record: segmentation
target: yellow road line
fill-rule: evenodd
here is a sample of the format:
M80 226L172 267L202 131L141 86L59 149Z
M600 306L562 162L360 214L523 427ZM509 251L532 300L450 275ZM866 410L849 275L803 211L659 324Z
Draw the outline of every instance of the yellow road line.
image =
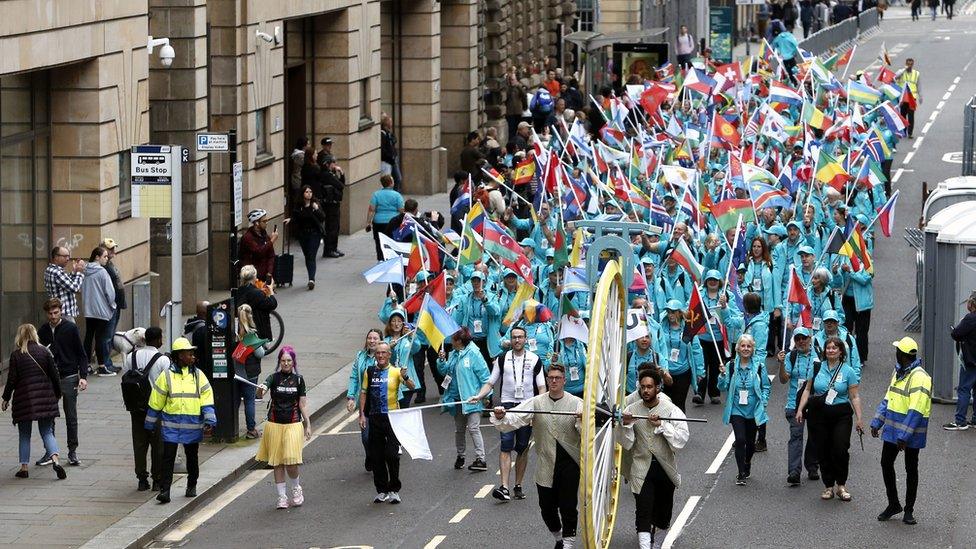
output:
M466 509L462 509L450 519L449 523L454 524L461 522L464 518L472 509L464 508Z
M475 495L474 497L478 499L485 498L493 489L495 485L487 484L482 487Z
M436 535L425 545L423 549L435 549L442 542L446 539L446 535Z

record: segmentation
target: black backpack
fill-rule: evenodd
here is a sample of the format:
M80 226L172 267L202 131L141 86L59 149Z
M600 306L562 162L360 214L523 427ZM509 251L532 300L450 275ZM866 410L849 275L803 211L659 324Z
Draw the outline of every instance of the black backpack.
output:
M151 393L151 383L148 376L151 369L157 360L164 355L158 351L151 359L141 373L136 368L136 351L132 351L132 367L123 374L121 380L121 388L124 404L127 411L134 412L144 412L148 410L148 404Z

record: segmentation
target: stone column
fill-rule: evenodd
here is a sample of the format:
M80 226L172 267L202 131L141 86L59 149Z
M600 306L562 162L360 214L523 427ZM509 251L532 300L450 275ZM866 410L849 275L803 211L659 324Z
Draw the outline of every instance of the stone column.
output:
M467 133L480 126L479 91L481 87L481 73L479 69L478 40L478 0L443 0L441 8L441 116L442 144L447 150L447 178L460 168L459 156Z

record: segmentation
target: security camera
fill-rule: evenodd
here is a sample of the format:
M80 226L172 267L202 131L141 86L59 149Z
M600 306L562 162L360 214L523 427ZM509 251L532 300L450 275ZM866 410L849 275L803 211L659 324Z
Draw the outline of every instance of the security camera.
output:
M273 35L257 30L255 32L256 37L268 43L272 43L275 45L279 45L281 42L280 30L280 26L275 26L274 28Z
M165 67L170 67L172 64L175 57L175 51L173 47L167 44L160 48L159 55L161 65Z

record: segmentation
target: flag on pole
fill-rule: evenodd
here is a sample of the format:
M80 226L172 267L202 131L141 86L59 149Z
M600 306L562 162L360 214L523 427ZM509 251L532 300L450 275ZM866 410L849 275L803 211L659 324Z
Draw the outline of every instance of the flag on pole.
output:
M688 272L696 283L702 280L703 268L698 262L685 241L682 237L671 253L671 257Z
M536 288L534 285L525 282L521 282L519 286L508 310L502 320L502 324L509 325L521 316L523 303L530 299L535 294Z
M559 339L573 338L584 343L588 342L588 328L585 322L580 318L564 314L560 320L559 329Z
M704 306L704 304L699 292L697 283L692 286L692 293L688 309L684 314L685 320L685 324L682 339L686 342L690 342L694 336L704 333L708 322L708 313Z
M536 171L536 163L533 158L529 158L517 164L513 174L513 183L517 186L531 183Z
M386 260L363 272L363 275L368 284L379 283L405 285L403 265L401 258L398 256L390 259Z
M443 341L458 331L460 327L443 307L428 297L426 297L417 320L417 329L426 336L432 348L437 349L441 348Z
M819 159L817 163L817 170L814 177L819 181L826 184L843 193L844 185L850 179L850 175L845 171L839 162L822 148L819 150Z
M742 222L745 223L756 221L755 211L751 202L749 199L727 199L714 204L711 211L723 233L729 230L735 228L739 216L742 216Z
M422 409L407 409L388 410L388 416L391 427L399 443L412 459L432 460L432 455L424 428Z
M812 307L802 281L797 274L794 266L791 266L791 271L788 294L788 299L789 303L800 306L800 325L807 328L813 328L812 311Z
M880 223L881 230L885 237L891 237L891 230L894 224L895 209L900 190L895 190L895 191L885 204L879 209L876 219Z
M460 250L458 258L458 266L462 267L466 265L475 264L482 260L483 256L483 252L482 245L470 224L465 223L462 232Z
M403 303L403 307L408 314L414 314L420 311L424 301L428 295L433 298L434 301L442 306L446 306L446 272L442 272L424 287L423 290L417 292Z

